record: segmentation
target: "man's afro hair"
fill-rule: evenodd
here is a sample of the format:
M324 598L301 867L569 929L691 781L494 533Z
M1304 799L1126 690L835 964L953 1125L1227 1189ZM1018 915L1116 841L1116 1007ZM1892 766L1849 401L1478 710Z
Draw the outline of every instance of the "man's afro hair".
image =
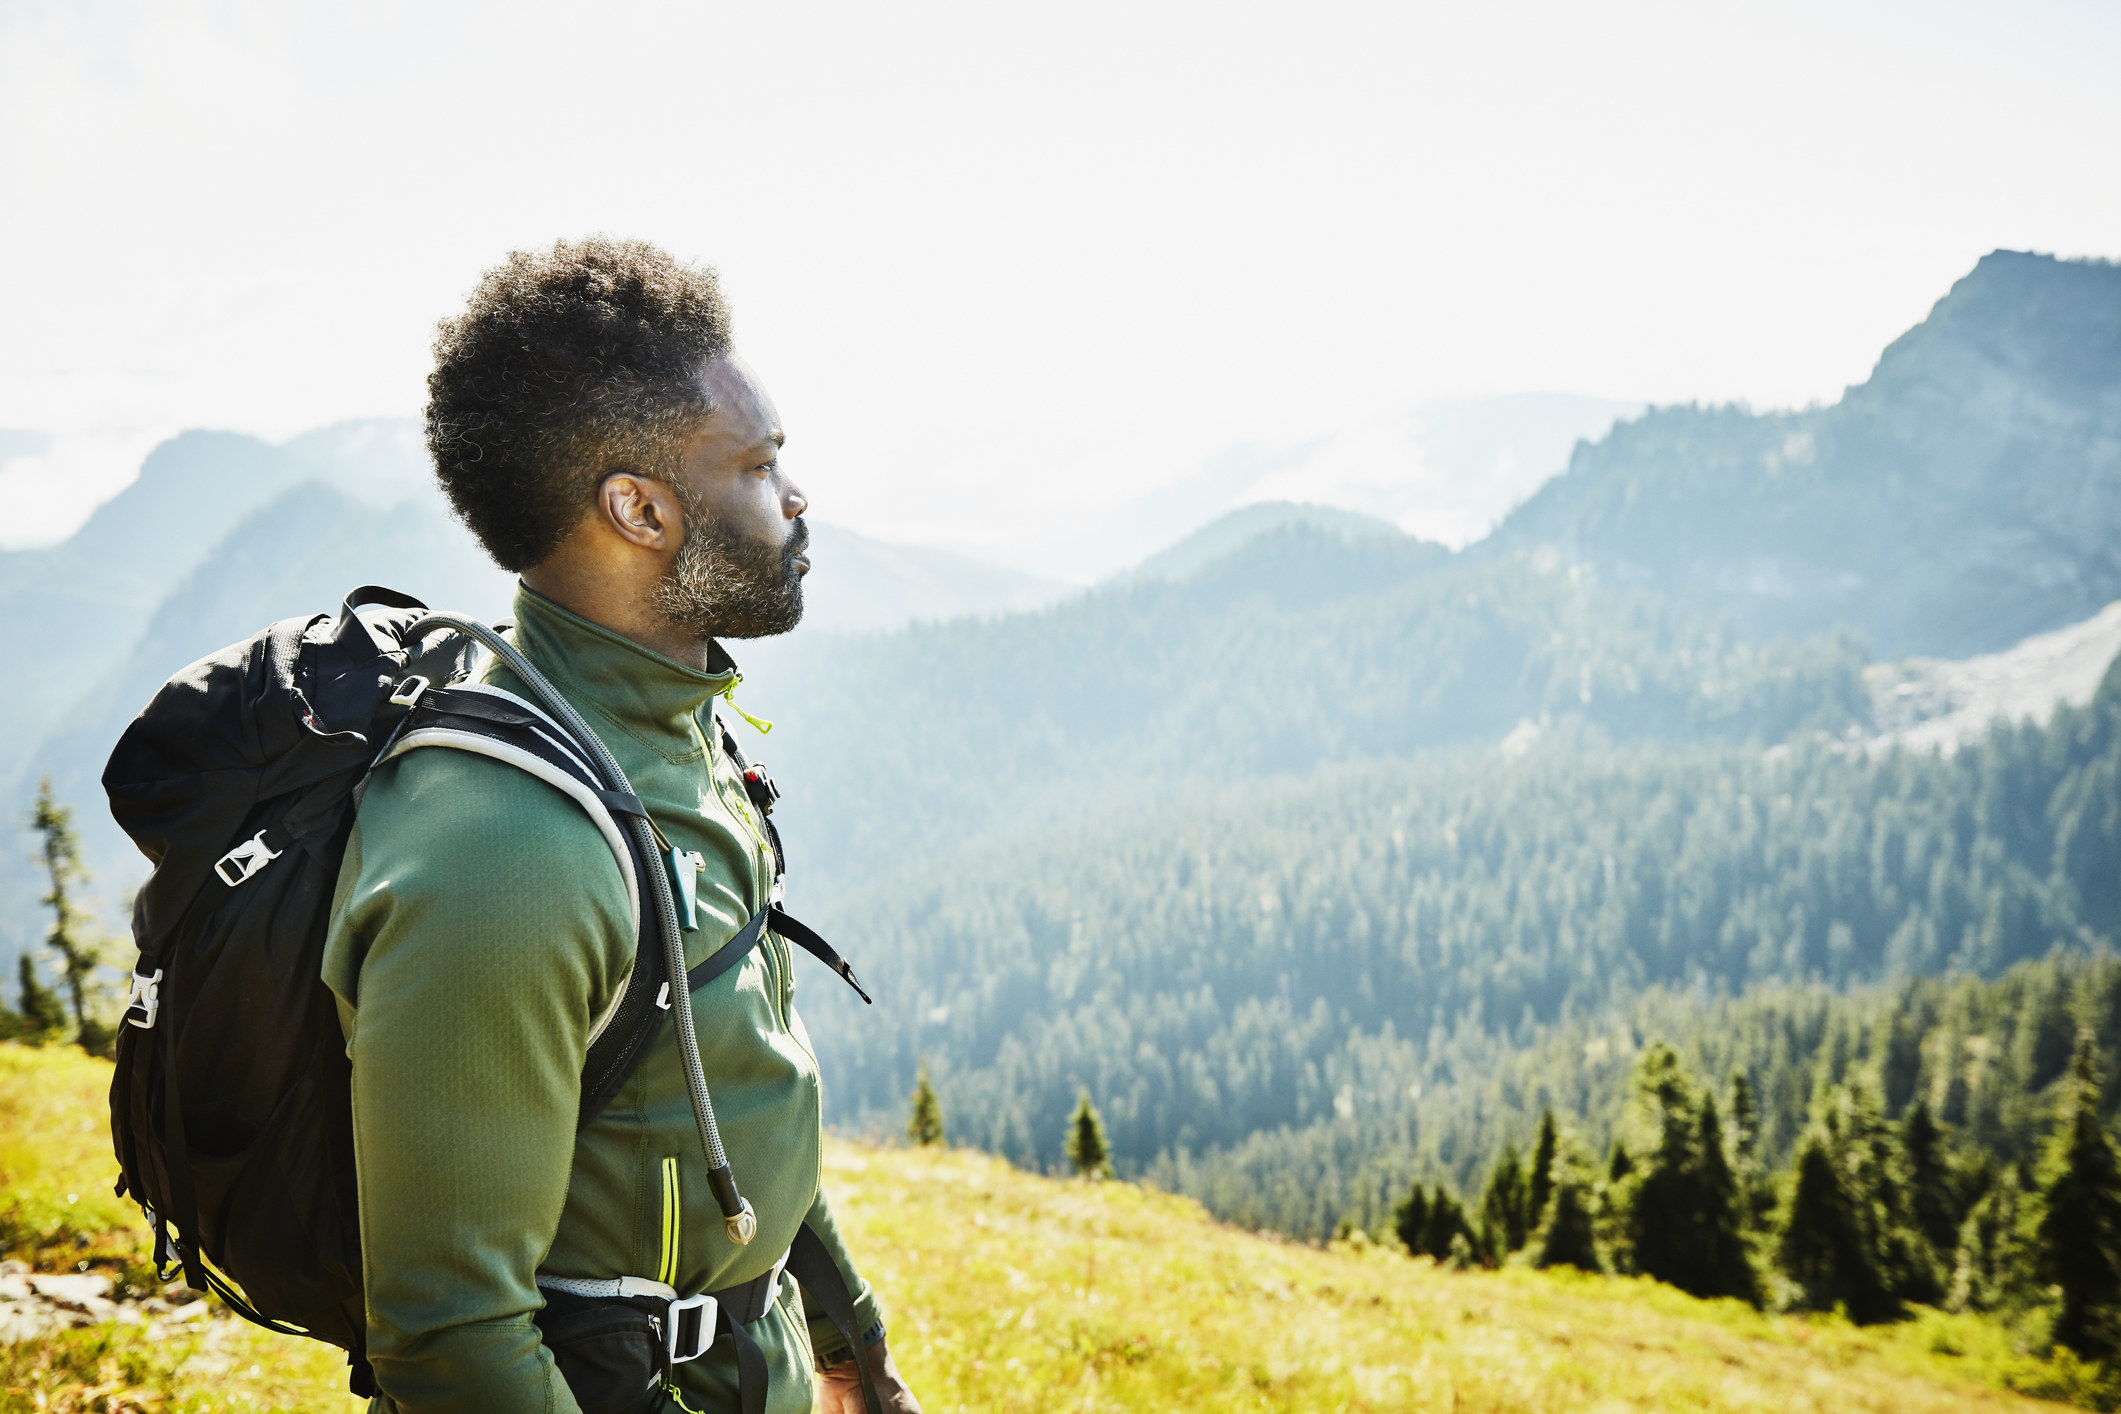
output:
M599 237L558 243L547 253L516 252L481 278L463 314L440 325L426 413L426 435L438 478L455 510L503 570L520 571L549 557L590 506L601 480L618 471L671 480L687 437L712 410L698 376L703 363L730 351L729 316L713 269L681 263L650 244Z

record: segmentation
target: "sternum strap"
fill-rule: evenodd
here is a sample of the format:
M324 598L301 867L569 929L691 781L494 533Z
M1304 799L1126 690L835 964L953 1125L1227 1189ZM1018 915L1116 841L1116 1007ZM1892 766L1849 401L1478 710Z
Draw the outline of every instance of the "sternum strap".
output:
M752 916L742 928L715 952L687 972L688 991L695 991L736 965L771 931L811 953L845 981L869 1004L872 1000L856 978L851 966L821 936L777 905L769 905Z

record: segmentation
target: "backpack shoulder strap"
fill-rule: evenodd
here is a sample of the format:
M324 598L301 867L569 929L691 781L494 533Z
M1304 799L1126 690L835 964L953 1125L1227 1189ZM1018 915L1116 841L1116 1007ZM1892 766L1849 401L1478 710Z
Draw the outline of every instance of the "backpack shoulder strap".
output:
M632 927L639 934L642 888L633 856L614 814L614 803L624 810L627 802L601 787L583 755L558 725L529 703L502 690L479 684L424 689L394 740L377 756L377 766L417 748L442 747L483 755L522 770L569 796L598 828L625 880ZM637 800L629 813L640 813Z
M465 751L500 761L544 781L572 799L596 826L611 851L625 884L636 941L635 964L591 1029L578 1122L586 1123L600 1113L629 1074L653 1024L666 968L660 948L642 946L643 898L649 886L646 870L660 864L640 856L631 834L619 825L618 815L646 815L637 797L603 789L581 746L545 712L517 695L485 684L462 683L442 688L422 688L394 738L377 757L377 765L418 748L441 748Z

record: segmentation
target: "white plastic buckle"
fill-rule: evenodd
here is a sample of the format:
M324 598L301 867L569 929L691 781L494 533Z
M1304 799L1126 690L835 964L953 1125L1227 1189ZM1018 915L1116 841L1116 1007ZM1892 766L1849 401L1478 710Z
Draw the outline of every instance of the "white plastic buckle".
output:
M704 1354L713 1345L718 1307L714 1296L702 1294L691 1298L673 1299L669 1304L666 1338L669 1359L672 1364L688 1362Z
M163 969L157 968L151 976L143 977L136 972L131 975L131 987L124 1004L124 1021L142 1029L150 1029L154 1026L159 1010L159 984L164 975ZM142 1014L137 1017L133 1014L136 1009Z
M264 844L262 829L256 836L238 845L216 862L214 870L227 886L236 887L281 855Z
M405 707L411 707L430 685L429 680L423 676L411 675L398 684L388 699L390 704Z

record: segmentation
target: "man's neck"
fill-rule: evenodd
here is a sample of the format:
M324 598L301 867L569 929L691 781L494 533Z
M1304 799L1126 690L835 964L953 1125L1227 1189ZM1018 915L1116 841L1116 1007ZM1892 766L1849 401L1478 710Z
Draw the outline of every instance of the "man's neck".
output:
M713 641L672 625L654 610L648 595L629 583L610 577L569 573L549 562L523 571L520 577L526 587L572 613L674 661L703 672L712 672Z

